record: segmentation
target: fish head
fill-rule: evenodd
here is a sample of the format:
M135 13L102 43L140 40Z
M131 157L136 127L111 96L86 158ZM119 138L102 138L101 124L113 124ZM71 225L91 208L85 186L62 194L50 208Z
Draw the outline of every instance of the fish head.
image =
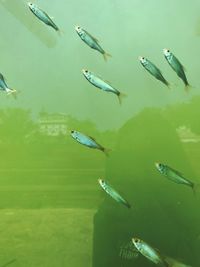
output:
M170 50L166 48L165 49L164 47L163 52L166 57L169 57L171 54Z
M29 2L27 3L29 8L30 8L30 10L34 12L36 9L36 5L31 2Z
M78 134L78 132L74 130L70 130L72 131L70 132L72 137L76 139Z
M82 69L82 71L83 75L87 78L89 78L90 74L90 71L86 69Z
M27 4L31 10L34 6L34 4L30 2L27 3Z
M78 25L77 26L76 24L75 29L78 34L81 34L83 31L82 27Z
M99 184L102 186L104 184L104 180L102 179L98 179Z
M158 171L162 172L164 169L164 165L161 163L155 162L155 165Z
M142 241L138 238L134 237L133 239L132 237L132 242L138 251L140 251L142 247Z
M145 57L141 56L140 55L139 60L141 63L141 64L145 64L147 61L147 59Z

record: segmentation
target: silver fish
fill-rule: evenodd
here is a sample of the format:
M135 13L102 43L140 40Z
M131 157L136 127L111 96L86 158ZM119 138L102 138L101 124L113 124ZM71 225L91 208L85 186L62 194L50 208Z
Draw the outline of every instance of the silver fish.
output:
M105 81L97 75L90 71L86 69L83 69L82 72L84 76L91 84L100 89L106 92L115 93L113 94L117 95L119 102L121 105L121 100L125 95L113 87L107 82Z
M71 132L71 136L78 142L81 144L90 148L97 149L103 152L108 156L109 150L110 149L107 149L102 146L96 142L96 140L92 137L86 135L77 131L73 130Z
M40 20L47 25L51 27L58 32L60 32L59 28L58 27L53 21L47 13L42 10L36 5L30 2L29 1L28 6L29 8L34 15Z
M98 40L85 30L81 27L79 26L75 26L75 29L80 38L90 47L95 50L96 50L102 54L105 60L107 60L107 57L111 57L111 55L106 52L105 51L100 45Z
M131 208L131 205L114 189L104 180L102 179L98 179L98 181L100 185L107 194L109 195L115 200L120 203L124 205L128 208Z
M160 163L155 163L155 165L158 171L165 176L170 180L178 184L182 184L188 186L192 188L193 192L195 192L195 184L191 181L184 177L183 174L176 170L164 164Z
M166 262L164 258L158 251L142 240L137 238L132 238L132 241L138 251L145 257L156 264L163 267L170 267L170 265Z
M139 57L139 60L143 67L153 76L158 80L159 80L167 86L169 87L169 83L168 82L163 76L161 72L158 67L155 66L151 61L144 57Z
M190 86L190 84L189 84L185 73L184 68L182 64L180 62L169 49L163 49L163 52L166 59L169 64L179 77L181 78L185 85L185 89L188 90Z
M9 88L7 84L3 75L3 74L0 73L0 90L4 91L8 94L7 95L13 94L15 98L17 91L14 89Z

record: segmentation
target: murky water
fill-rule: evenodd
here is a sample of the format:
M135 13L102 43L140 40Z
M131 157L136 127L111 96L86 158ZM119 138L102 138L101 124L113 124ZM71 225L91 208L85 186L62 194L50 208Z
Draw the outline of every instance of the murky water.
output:
M17 100L1 92L0 101L0 213L1 217L0 226L0 266L41 267L61 267L65 266L78 267L126 267L133 266L142 267L155 266L148 259L135 253L129 257L122 257L121 248L127 248L132 236L139 237L159 250L162 254L194 267L200 267L200 188L195 195L189 187L173 183L157 172L154 165L156 161L165 163L181 172L196 184L200 184L200 121L199 117L200 101L199 57L200 1L165 0L133 1L104 0L100 1L87 0L83 1L40 1L34 2L50 15L63 32L60 37L55 31L38 20L29 10L26 1L14 0L0 0L0 25L1 71L10 87L19 91ZM100 91L87 82L80 71L84 67L98 74L127 96L120 107L116 96ZM167 47L178 57L185 67L188 79L192 87L189 93L185 92L183 84L167 63L161 50ZM73 29L78 23L99 39L100 44L113 56L106 63L102 55L86 46ZM112 150L108 158L99 151L86 148L75 142L69 133L73 128L93 137L102 145ZM103 192L96 180L104 177L133 205L130 210L116 202ZM172 86L170 90L145 71L138 60L138 56L145 56L158 66Z

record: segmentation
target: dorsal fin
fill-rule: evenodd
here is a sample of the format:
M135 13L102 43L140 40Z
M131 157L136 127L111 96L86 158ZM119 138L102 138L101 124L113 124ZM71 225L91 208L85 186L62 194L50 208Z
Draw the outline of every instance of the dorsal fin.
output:
M90 34L90 33L85 30L84 30L86 34L87 34L98 43L100 41L95 37Z
M112 86L110 82L110 81L103 79L100 75L96 74L98 75L95 74L96 77L100 79L104 82L111 86Z
M93 137L89 136L89 138L96 142L96 141Z
M180 176L182 176L184 175L180 172L170 167L168 168L175 173Z

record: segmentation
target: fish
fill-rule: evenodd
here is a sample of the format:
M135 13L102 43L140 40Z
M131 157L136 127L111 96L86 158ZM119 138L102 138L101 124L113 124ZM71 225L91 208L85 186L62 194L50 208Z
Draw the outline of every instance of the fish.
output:
M158 171L165 176L170 180L178 184L182 184L188 186L192 188L193 192L195 192L195 184L191 181L184 177L183 174L176 170L164 164L155 162L155 165Z
M90 148L99 150L103 152L108 156L110 154L108 154L110 150L105 148L96 142L96 141L93 137L89 136L86 135L82 133L75 130L72 130L71 132L71 136L79 143Z
M0 90L1 90L7 93L7 95L11 95L12 94L15 98L16 96L17 90L9 88L7 84L3 75L3 74L0 73Z
M109 56L110 57L112 56L109 53L105 52L105 50L100 46L99 41L84 29L83 28L79 26L75 26L75 29L80 38L90 47L95 50L96 50L102 54L104 58L105 62Z
M170 267L170 265L166 262L164 258L156 249L152 247L148 244L142 240L138 238L132 238L132 241L137 250L145 257L151 261L152 262L160 266L165 267Z
M169 83L163 76L159 68L151 62L151 61L144 57L139 57L139 60L143 67L153 76L158 80L165 84L168 88L169 87Z
M109 82L104 81L101 77L86 69L83 69L82 72L84 76L91 84L100 89L106 92L114 93L118 98L120 105L123 97L127 96L126 95L122 93L109 84Z
M167 61L171 67L182 80L185 86L185 89L186 91L191 87L187 79L184 69L185 69L183 65L180 62L174 55L170 50L165 48L164 50L163 48L163 52L165 57Z
M106 193L112 197L113 199L119 203L123 204L124 205L128 208L129 208L130 210L131 206L128 202L128 201L123 198L110 184L109 186L109 183L102 179L98 179L98 181L100 185Z
M32 13L40 20L47 25L51 27L56 31L59 33L61 32L57 25L54 23L52 19L47 13L42 10L36 5L30 2L28 2L28 6Z
M163 255L156 249L151 246L142 240L137 238L132 238L132 242L137 250L145 257L148 259L161 267L193 267L189 265L187 265L176 260L167 256Z

